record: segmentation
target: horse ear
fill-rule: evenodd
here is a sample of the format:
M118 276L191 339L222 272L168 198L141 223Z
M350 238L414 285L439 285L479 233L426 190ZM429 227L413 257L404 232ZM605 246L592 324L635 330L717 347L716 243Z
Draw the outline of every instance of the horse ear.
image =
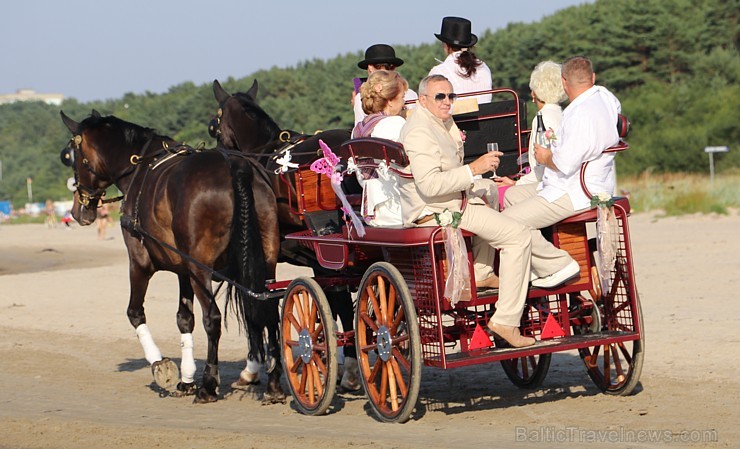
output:
M102 117L100 113L95 109L92 109L91 114L94 117L98 118Z
M258 83L256 79L254 79L252 87L245 93L254 101L256 101L258 89Z
M214 80L213 85L213 90L215 98L220 105L231 96L221 85L218 80Z
M67 116L65 115L63 111L60 111L60 113L62 120L69 130L73 135L76 134L79 128L79 124Z

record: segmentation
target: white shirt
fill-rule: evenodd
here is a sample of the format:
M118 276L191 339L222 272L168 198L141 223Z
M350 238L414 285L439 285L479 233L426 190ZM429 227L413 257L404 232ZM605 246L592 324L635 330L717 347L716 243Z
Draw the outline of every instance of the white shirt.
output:
M541 182L545 167L537 163L534 154L534 150L535 136L537 124L537 118L536 115L532 122L530 138L529 143L528 160L531 170L517 181L515 185L521 185L535 183ZM546 130L550 129L554 132L558 130L561 124L563 115L562 107L558 104L545 104L539 112L542 112L543 123Z
M399 141L400 133L402 128L407 121L401 116L386 116L377 122L371 133L371 137L389 139L387 140ZM356 138L353 129L352 139Z
M561 127L556 132L558 138L552 144L553 162L559 171L545 168L539 194L549 202L553 202L564 195L568 195L575 211L590 207L590 199L583 191L580 184L580 170L583 162L590 161L586 171L585 179L586 185L592 195L602 192L613 194L615 188L614 153L603 153L604 150L617 144L619 140L617 129L617 116L621 111L621 105L618 99L604 87L593 86L572 101L564 111Z
M430 70L429 75L443 75L451 82L454 93L459 94L492 89L492 76L489 68L482 60L474 75L468 78L462 76L460 67L457 63L457 59L461 52L459 51L449 54L444 62L434 67ZM476 98L479 104L484 103L490 103L492 98L492 94L486 94L468 98Z
M353 105L355 121L354 122L355 126L367 116L364 112L362 108L361 94L358 92L354 97L354 103ZM404 99L406 102L410 101L414 101L418 100L418 96L416 92L409 88L404 95ZM416 106L416 103L406 105L407 108L412 108Z

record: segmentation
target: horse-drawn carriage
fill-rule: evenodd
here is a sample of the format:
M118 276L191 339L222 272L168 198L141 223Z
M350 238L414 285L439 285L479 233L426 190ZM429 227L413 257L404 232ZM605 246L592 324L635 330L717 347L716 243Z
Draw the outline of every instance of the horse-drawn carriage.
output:
M292 215L293 232L284 233L284 246L290 247L293 260L310 260L315 276L267 282L260 298L268 303L281 296L280 343L283 368L297 409L307 415L325 414L336 397L339 347L356 346L361 382L374 412L382 422L403 422L409 419L417 403L423 366L445 369L499 361L509 379L520 388L535 388L541 384L549 368L552 353L577 349L593 382L607 394L627 395L637 386L642 368L644 341L641 311L634 277L628 225L629 203L625 197L614 200L616 255L608 267L599 262L594 236L597 209L588 210L551 227L552 243L569 252L580 266L579 276L571 282L553 289L530 288L521 321L521 333L539 339L533 347L513 348L482 331L496 307L498 289L477 290L474 278L468 279L471 297L453 305L444 294L447 274L443 227L396 228L364 226L364 232L347 217L359 203L351 190L341 202L330 178L310 169L319 156L315 137L311 148L294 169L282 170L273 187L280 208ZM456 117L460 128L467 132L466 148L474 148L475 142L498 141L503 152L502 174L514 174L521 168L518 156L525 151L528 134L525 109L514 91L501 89L490 92L506 99L482 106L480 111ZM240 107L226 105L231 97L219 87L213 86L221 106L213 132L223 142L237 142L235 150L251 156L278 159L288 147L300 154L289 132L281 145L271 144L276 135L248 144L245 136L239 134L235 120L260 121L259 115L245 114L252 118L237 117ZM333 144L340 161L352 160L359 166L371 170L383 165L399 176L406 176L408 160L400 143L370 138L348 140L341 132ZM343 331L339 331L327 292L344 291L354 310L354 323L342 323ZM464 231L469 266L472 273L471 234ZM218 377L209 363L203 383ZM158 253L177 250L168 244L158 246ZM624 142L608 151L621 151L628 147ZM190 264L191 269L203 272L203 264ZM105 174L110 181L125 175ZM292 192L281 199L279 191ZM98 174L90 167L89 176ZM278 166L265 163L271 170Z
M307 219L313 228L287 235L285 239L297 241L314 252L319 265L337 274L296 279L288 286L282 305L282 348L284 367L297 408L308 415L325 413L335 394L337 366L337 344L356 344L362 383L373 410L381 421L402 422L409 418L417 402L422 365L446 369L499 361L512 383L524 388L539 387L547 373L552 353L577 349L596 385L608 394L628 395L637 385L642 367L643 341L639 299L635 288L628 226L629 204L626 198L618 198L613 206L618 224L618 248L614 266L607 269L609 290L601 292L595 240L587 235L598 214L595 209L576 215L552 227L552 243L569 252L581 267L577 280L554 289L530 289L521 322L522 334L539 338L535 346L518 349L509 347L504 341L491 341L483 329L496 307L497 289L479 291L472 276L469 280L472 297L453 306L444 295L447 266L441 227L394 228L365 226L363 237L345 216L327 177L313 172L307 163L292 173L299 194L294 211ZM507 95L510 99L483 106L486 110L456 118L468 134L468 143L495 139L503 142L505 174L518 172L517 156L526 149L525 114L514 91L500 89L492 91L494 96ZM368 170L383 164L400 176L410 176L402 169L409 164L401 144L380 139L366 138L343 142L338 156ZM324 290L343 284L356 291L354 332L337 332ZM465 233L470 269L472 273L471 233ZM327 220L344 225L328 233L323 223ZM622 151L628 147L624 142L608 151Z

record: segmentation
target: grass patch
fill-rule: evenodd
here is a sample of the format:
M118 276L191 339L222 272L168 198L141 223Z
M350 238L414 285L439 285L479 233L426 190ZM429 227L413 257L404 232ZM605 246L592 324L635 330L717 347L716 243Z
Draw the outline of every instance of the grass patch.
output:
M729 209L735 209L740 208L740 173L728 173L715 176L713 186L707 175L677 173L657 174L648 171L637 177L619 177L618 188L622 195L629 195L631 205L634 212L662 211L666 216L672 216L698 213L703 214L727 214Z

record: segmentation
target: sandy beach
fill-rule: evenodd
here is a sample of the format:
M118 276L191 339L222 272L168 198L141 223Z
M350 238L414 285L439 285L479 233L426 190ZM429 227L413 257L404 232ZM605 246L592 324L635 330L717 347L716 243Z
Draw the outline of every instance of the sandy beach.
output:
M509 382L498 363L450 370L423 368L419 403L411 420L402 426L377 423L363 395L341 394L327 416L305 417L287 404L263 406L258 399L262 386L249 393L229 387L244 366L247 345L235 322L229 322L220 343L221 401L205 405L194 405L191 398L162 397L152 381L151 372L125 313L128 301L128 259L119 227L111 227L106 240L97 240L95 227L47 228L42 225L0 225L0 372L6 388L0 399L0 449L9 448L304 448L610 447L621 448L684 447L739 448L740 436L736 421L740 413L740 372L738 320L734 313L740 286L740 212L734 211L728 216L692 216L662 219L648 214L634 214L630 220L637 283L645 320L646 348L645 363L637 393L627 397L609 397L597 391L576 352L556 353L542 388L521 391ZM179 334L175 323L177 284L174 274L161 272L153 277L145 303L149 326L163 353L180 362ZM199 380L204 363L206 339L196 311L195 352ZM281 264L277 277L288 280L307 270Z

